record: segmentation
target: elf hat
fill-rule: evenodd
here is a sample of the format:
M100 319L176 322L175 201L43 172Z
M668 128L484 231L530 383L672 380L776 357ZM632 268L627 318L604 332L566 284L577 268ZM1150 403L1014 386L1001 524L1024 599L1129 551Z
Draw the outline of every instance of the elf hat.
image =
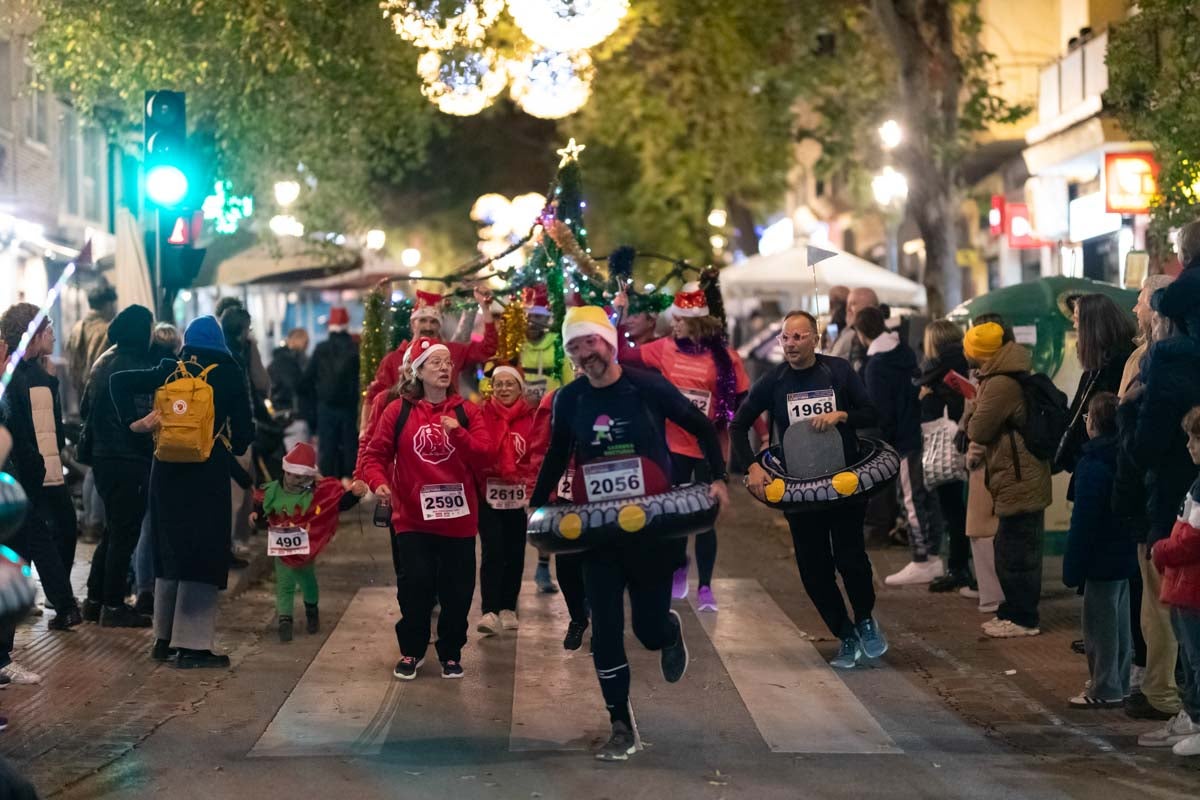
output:
M673 304L670 309L670 314L675 317L699 317L708 316L710 312L705 293L697 282L690 282L685 284L675 296Z
M450 352L447 346L436 339L428 337L421 337L413 342L406 353L404 360L414 372L429 358L436 353L440 352L449 356Z
M508 365L501 365L494 368L492 375L493 380L502 374L506 374L516 379L523 389L526 384L523 372L520 368Z
M441 320L443 296L438 293L417 290L414 306L410 319L415 320L421 318L431 318Z
M331 308L328 319L328 329L332 332L344 332L348 329L350 318L347 309L339 306Z
M549 307L548 290L544 283L525 287L522 291L522 303L527 314L550 316L552 313Z
M301 441L295 445L283 459L282 466L284 472L296 475L314 477L318 475L316 464L316 452L310 444Z
M562 329L563 345L567 345L573 339L591 335L597 335L604 339L615 351L617 347L617 332L604 309L598 306L578 306L567 309Z

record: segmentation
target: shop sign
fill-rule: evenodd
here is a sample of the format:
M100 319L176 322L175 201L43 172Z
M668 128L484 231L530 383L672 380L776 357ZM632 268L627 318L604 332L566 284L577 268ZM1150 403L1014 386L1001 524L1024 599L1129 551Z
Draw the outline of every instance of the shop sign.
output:
M1133 214L1145 213L1149 210L1151 201L1157 193L1157 175L1160 168L1150 152L1111 152L1105 154L1104 176L1105 180L1105 209L1108 213Z

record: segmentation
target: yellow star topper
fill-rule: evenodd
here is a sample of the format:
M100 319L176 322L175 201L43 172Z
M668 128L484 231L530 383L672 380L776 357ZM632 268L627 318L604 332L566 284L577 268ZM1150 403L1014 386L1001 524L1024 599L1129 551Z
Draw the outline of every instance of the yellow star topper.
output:
M574 138L570 138L567 146L555 152L562 157L558 168L561 169L571 162L578 160L579 156L587 145L577 144Z

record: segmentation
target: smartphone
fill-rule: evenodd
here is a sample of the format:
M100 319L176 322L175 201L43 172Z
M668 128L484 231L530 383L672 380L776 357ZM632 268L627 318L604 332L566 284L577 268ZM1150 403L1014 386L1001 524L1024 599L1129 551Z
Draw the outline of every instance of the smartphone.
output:
M943 380L944 383L967 399L974 399L976 395L976 388L969 380L956 371L950 370L945 376Z
M392 507L389 501L384 500L380 500L375 507L373 518L373 524L377 527L389 527L391 523Z

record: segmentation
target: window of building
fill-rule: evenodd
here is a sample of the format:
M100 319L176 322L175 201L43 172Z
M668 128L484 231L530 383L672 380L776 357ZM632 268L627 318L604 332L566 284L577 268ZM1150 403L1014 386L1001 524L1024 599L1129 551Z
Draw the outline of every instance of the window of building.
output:
M102 176L105 164L104 136L95 125L88 125L83 128L82 147L82 180L81 191L83 199L83 216L90 220L103 220L102 206L103 200L103 185Z
M50 98L48 92L38 86L37 80L31 67L27 67L31 80L26 88L25 107L25 136L27 140L44 145L49 145L49 108Z
M60 120L59 153L59 173L63 207L66 213L73 216L80 216L79 128L77 116L73 110L67 109Z
M68 215L103 224L106 215L105 200L106 150L105 137L97 126L81 121L75 110L67 109L62 114L59 131L59 172L61 191L62 211Z
M13 114L12 91L11 46L10 42L6 40L0 40L0 131L9 132L13 131Z

